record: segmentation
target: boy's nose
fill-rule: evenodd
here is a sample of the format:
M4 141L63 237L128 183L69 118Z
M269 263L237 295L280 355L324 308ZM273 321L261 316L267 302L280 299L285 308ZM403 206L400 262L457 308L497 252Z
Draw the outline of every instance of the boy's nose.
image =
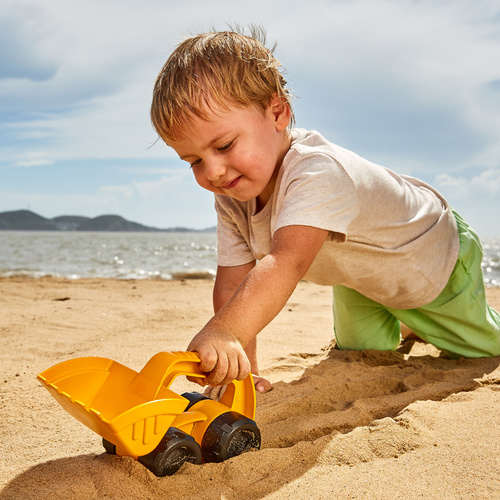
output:
M225 175L227 169L222 162L216 160L212 160L206 163L206 175L207 179L211 181L211 182L216 181Z

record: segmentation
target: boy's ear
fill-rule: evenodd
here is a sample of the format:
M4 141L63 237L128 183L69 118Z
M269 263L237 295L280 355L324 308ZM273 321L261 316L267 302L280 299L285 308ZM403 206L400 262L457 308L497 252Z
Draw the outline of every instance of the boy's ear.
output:
M272 99L270 103L270 110L274 118L276 126L278 130L283 130L287 128L290 122L291 116L291 111L289 103L283 98L276 95Z

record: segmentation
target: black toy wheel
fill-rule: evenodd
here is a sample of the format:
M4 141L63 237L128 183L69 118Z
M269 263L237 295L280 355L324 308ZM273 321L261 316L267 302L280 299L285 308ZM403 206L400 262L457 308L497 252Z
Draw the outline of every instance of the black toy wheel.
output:
M202 448L203 458L205 462L220 462L241 454L252 449L260 449L261 441L261 437L259 429L254 421L236 412L228 412L218 416L209 426L204 435L202 442Z
M254 430L248 429L236 429L229 438L226 447L226 459L232 458L250 450L260 448L260 435L257 437Z
M167 432L162 440L155 450L147 455L138 458L138 461L141 463L157 476L162 477L173 474L185 463L201 464L201 450L199 445L192 437L173 427L172 426Z
M115 455L116 453L116 446L110 442L103 438L102 442L104 447L107 454Z

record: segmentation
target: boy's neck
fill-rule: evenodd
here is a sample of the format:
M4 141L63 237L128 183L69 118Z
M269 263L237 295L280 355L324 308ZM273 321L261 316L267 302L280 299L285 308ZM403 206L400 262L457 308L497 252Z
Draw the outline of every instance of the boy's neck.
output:
M274 191L279 172L285 157L289 150L291 146L292 140L291 135L287 129L284 137L283 146L276 167L270 180L264 191L256 198L256 213L260 212L265 206L269 200L272 196Z

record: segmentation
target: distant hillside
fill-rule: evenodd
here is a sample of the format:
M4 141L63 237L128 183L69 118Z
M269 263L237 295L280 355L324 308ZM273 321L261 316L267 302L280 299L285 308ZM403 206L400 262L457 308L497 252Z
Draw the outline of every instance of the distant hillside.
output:
M175 232L212 232L216 228L209 228L203 231L180 227L164 229L146 226L133 222L129 221L118 215L104 215L93 218L78 216L61 216L50 219L45 218L35 213L28 210L20 210L0 213L0 230L12 230L65 231L105 231L116 232L120 231L129 232L152 232L156 231Z

